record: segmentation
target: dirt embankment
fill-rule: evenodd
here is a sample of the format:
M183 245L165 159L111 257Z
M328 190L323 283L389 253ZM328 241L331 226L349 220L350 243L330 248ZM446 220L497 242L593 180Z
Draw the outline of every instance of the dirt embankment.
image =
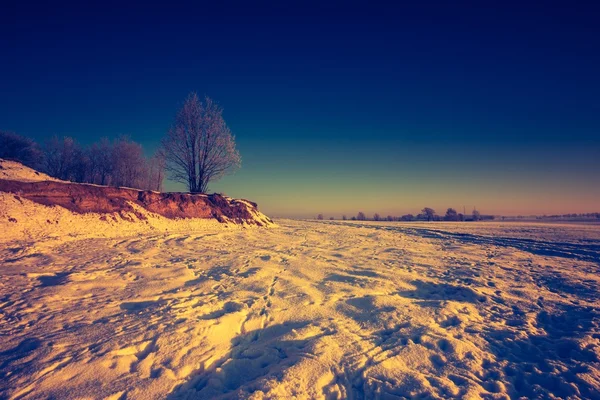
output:
M254 224L261 226L265 223L255 218L258 213L257 204L246 200L236 200L217 194L162 193L132 189L73 183L48 181L28 182L0 179L0 192L9 192L18 197L27 199L39 204L50 206L57 205L76 213L124 214L133 212L139 219L144 220L145 216L134 209L131 204L136 204L151 212L170 219L187 218L215 219L221 222L228 222ZM267 222L273 222L267 218Z

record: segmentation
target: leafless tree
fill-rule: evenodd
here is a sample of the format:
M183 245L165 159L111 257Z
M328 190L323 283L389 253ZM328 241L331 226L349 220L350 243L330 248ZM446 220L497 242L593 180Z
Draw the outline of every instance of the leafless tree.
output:
M0 131L0 158L14 160L33 168L38 168L41 164L43 160L43 155L38 145L32 140L12 132Z
M422 211L423 216L429 221L430 221L434 220L436 212L431 208L427 207L424 207Z
M452 208L448 208L445 216L444 219L448 221L457 221L459 220L459 216L456 210Z
M83 150L79 144L72 138L66 136L61 139L54 135L46 144L45 167L45 171L51 176L64 180L80 180L84 175L80 168L86 168L82 160L83 154Z
M195 93L191 93L178 113L174 123L162 143L162 149L165 156L167 169L171 174L172 179L186 184L190 192L197 193L206 193L209 183L239 168L241 161L240 156L235 146L235 140L222 115L222 108L206 96L205 101L200 101Z
M32 140L15 134L0 131L0 158L12 159L34 168L38 168L56 178L77 182L130 187L142 189L162 190L162 183L164 179L165 163L164 157L160 151L149 159L144 156L141 145L124 136L111 142L106 137L86 148L82 148L72 137L61 137L55 136L46 142L43 150Z
M381 220L381 216L377 213L375 213L373 217L374 222L375 221L379 221Z
M366 216L363 212L359 212L356 217L356 220L362 221L366 220Z
M75 182L79 182L81 183L88 182L89 170L89 159L86 152L80 146L76 151L71 162L70 170L69 179Z
M323 220L324 218L323 214L318 214L317 216L317 220Z
M394 221L394 217L390 215L387 216L387 221Z
M150 190L161 191L163 187L165 164L165 160L163 154L159 151L154 154L147 162L147 181L146 188Z
M113 169L112 145L107 138L102 138L99 143L92 144L87 151L89 162L89 175L88 179L89 183L104 185L109 185Z
M146 162L141 145L132 141L126 137L121 137L114 142L112 148L112 185L136 188L141 188L145 186L146 166Z
M481 215L479 211L475 209L474 209L472 213L473 222L474 221L479 221L481 219Z
M345 215L343 215L342 218L343 221L346 221L347 220L347 216Z

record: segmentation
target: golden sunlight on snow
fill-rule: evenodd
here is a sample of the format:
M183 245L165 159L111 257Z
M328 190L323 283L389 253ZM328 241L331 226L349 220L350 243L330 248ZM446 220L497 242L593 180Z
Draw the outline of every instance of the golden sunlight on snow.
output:
M63 182L61 180L51 177L44 173L35 170L15 161L0 159L0 179L16 180L24 182L52 181L59 182Z
M47 239L5 242L0 248L2 272L0 291L0 368L1 398L199 399L226 398L473 398L544 397L596 398L600 395L599 226L535 224L442 224L330 223L279 221L279 228L227 229L211 224L190 234L145 233L114 238Z

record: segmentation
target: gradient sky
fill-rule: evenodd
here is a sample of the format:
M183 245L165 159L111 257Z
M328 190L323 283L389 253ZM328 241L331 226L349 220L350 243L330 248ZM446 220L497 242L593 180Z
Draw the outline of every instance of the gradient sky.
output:
M151 155L172 122L175 114L190 91L208 95L224 106L226 120L236 136L243 163L241 171L210 186L212 190L257 201L262 211L275 216L354 215L359 212L400 215L429 206L442 213L448 207L509 215L600 211L600 7L592 2L512 6L505 2L425 2L418 5L386 6L354 2L298 2L298 7L289 7L290 2L221 2L219 6L169 7L149 5L127 6L103 2L101 6L22 3L5 4L0 15L0 127L43 141L54 134L72 136L84 144L105 136L129 135ZM181 187L168 182L167 189L180 191Z

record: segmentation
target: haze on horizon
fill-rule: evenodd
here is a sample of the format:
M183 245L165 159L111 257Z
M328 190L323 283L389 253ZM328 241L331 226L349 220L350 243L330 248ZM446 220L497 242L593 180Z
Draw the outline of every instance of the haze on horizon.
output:
M83 144L124 134L141 143L149 154L156 149L189 91L210 95L223 106L225 119L235 135L242 160L241 170L211 186L211 190L256 201L263 212L273 216L301 217L355 215L359 211L389 215L415 214L428 205L441 214L449 207L469 212L475 207L487 214L519 215L597 212L600 204L600 52L599 8L594 4L551 8L471 5L468 10L444 4L390 6L367 10L357 5L330 4L294 9L270 5L240 5L226 10L214 5L176 12L155 6L90 7L11 4L0 21L0 49L6 62L0 64L0 127L42 141L55 134L72 136ZM167 182L167 190L183 190L181 186Z

